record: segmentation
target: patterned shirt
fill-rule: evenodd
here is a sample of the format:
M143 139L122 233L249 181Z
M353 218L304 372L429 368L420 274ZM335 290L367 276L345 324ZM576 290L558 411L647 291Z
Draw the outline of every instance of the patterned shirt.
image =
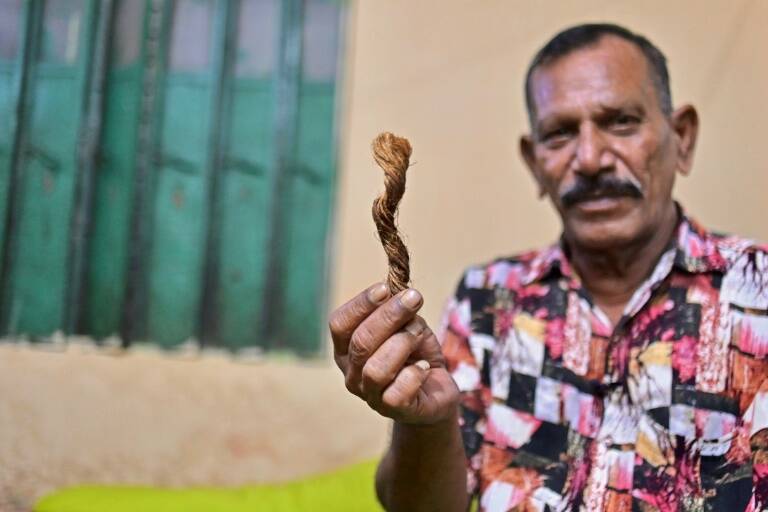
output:
M615 327L593 301L571 267L560 245L468 269L446 311L442 343L448 366L462 393L460 424L467 457L469 491L477 497L482 511L745 511L768 510L768 268L768 248L737 237L714 235L683 215L673 240L650 276L636 291Z

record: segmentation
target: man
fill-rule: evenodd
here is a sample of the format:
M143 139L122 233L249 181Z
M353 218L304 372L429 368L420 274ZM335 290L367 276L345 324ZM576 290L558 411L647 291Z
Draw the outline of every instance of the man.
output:
M415 289L390 297L382 283L374 285L331 314L330 324L337 363L345 375L347 388L394 422L391 446L378 468L377 493L387 510L465 510L474 495L483 511L524 510L768 510L768 334L768 248L743 239L713 235L688 218L671 197L675 178L690 172L698 128L697 110L687 104L673 111L663 53L644 38L615 25L581 25L561 32L539 51L529 69L525 86L532 133L521 138L520 150L543 196L548 196L562 218L562 239L550 248L469 268L448 308L441 343L417 314L423 300Z

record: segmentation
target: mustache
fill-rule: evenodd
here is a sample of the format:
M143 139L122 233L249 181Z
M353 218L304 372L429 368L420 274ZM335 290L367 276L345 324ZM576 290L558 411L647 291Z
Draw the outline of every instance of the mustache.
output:
M580 202L599 197L624 197L643 198L643 192L636 184L611 177L602 176L594 179L581 179L574 184L570 189L559 196L564 207L570 207Z

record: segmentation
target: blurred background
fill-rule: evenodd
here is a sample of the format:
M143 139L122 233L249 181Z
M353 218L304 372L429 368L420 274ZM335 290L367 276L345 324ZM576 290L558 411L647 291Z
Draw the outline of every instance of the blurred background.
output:
M410 138L415 153L399 221L412 255L413 284L425 294L424 316L434 325L464 266L551 242L558 234L558 221L549 204L540 201L517 153L517 137L528 129L521 88L525 69L536 50L556 31L582 21L611 21L648 36L668 56L674 103L691 102L700 109L702 127L693 175L677 184L677 195L690 214L712 228L767 240L768 173L763 152L768 90L768 3L764 0L584 1L457 0L0 0L0 335L0 510L28 510L37 498L64 486L83 483L117 483L165 486L216 485L285 481L378 456L386 445L387 423L347 393L330 355L324 322L329 310L385 275L386 263L370 217L370 202L381 191L382 179L370 156L370 140L385 129Z

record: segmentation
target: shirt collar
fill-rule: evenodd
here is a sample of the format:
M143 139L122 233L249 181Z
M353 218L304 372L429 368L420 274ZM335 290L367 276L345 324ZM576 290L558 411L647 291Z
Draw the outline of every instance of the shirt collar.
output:
M550 246L539 252L530 261L526 270L521 279L521 284L525 285L529 285L537 281L541 281L552 274L557 273L562 276L571 279L575 274L572 272L570 263L565 254L562 236L560 241Z
M727 260L720 251L720 246L718 242L721 237L705 229L695 220L682 213L682 219L677 231L674 263L673 267L693 274L699 273L722 272L727 271Z
M687 216L681 206L677 204L680 220L675 234L666 252L672 250L676 253L673 262L673 268L690 273L724 272L727 267L727 262L719 250L717 241L720 237L708 231L693 219ZM555 273L568 279L577 279L567 258L563 236L560 240L536 254L530 261L526 272L522 277L521 281L523 285L528 285L546 278Z

